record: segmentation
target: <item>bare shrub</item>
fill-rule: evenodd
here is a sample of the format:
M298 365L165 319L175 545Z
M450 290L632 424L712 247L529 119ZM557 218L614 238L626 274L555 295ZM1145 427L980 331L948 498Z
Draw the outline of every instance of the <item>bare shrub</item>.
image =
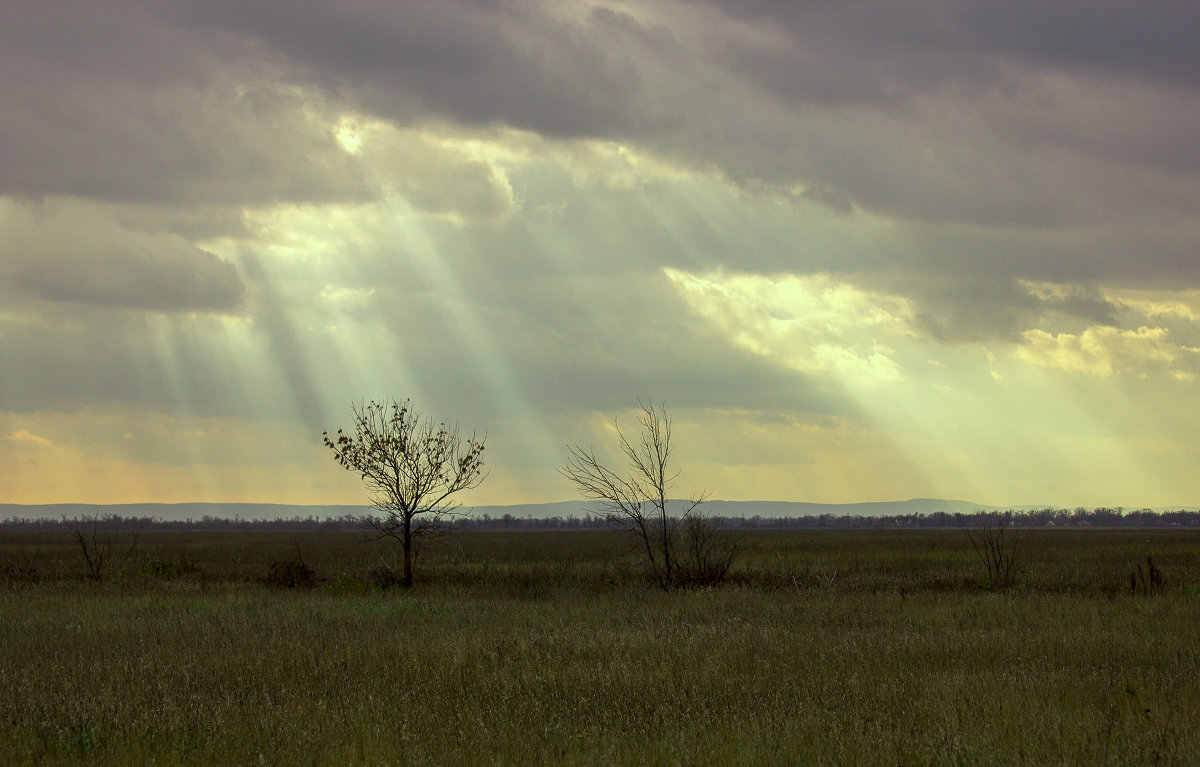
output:
M98 513L89 517L85 516L72 522L72 531L80 547L85 564L86 574L89 579L96 581L102 580L106 567L111 563L113 546L115 541L115 533L111 534L101 535L101 518ZM139 532L135 530L129 545L125 550L120 560L123 564L133 552L137 545ZM90 530L85 533L83 523L90 521Z
M995 525L963 528L978 558L985 568L987 575L986 585L991 588L1002 589L1011 587L1016 581L1021 565L1021 539L1019 535L1009 533L1011 525L1011 513Z
M281 560L271 563L266 579L267 583L273 586L292 589L303 588L312 588L315 584L315 573L299 555L295 559Z
M1149 555L1146 560L1146 567L1144 571L1140 563L1130 573L1130 589L1132 594L1147 596L1162 595L1166 590L1166 583L1162 572L1154 563Z
M687 502L678 518L669 513L668 492L678 475L670 466L673 451L672 422L664 407L638 401L642 412L638 419L641 430L636 443L631 441L614 421L619 445L628 465L629 473L623 476L601 462L593 449L570 445L567 463L560 471L584 496L601 502L604 518L636 534L645 556L646 568L652 580L665 590L686 583L714 583L723 579L736 556L736 547L727 544L717 527L697 510L705 499L704 493Z
M678 527L680 542L678 549L681 553L678 569L679 582L686 584L715 584L724 580L737 556L738 550L736 542L730 540L726 531L708 517L694 513L683 517Z

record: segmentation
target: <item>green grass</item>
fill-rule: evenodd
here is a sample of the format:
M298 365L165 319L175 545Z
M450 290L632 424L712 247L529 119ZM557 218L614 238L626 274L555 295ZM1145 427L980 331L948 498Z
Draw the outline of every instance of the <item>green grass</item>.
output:
M744 558L727 586L667 594L644 586L624 541L607 533L479 533L453 537L421 554L416 589L378 591L365 586L369 570L394 552L354 534L143 534L132 556L99 583L83 580L82 558L62 535L0 537L0 564L11 568L0 592L0 758L2 764L881 764L1187 764L1200 749L1200 557L1200 533L1177 531L1047 531L1026 535L1027 569L1019 587L1001 594L980 587L981 567L959 531L758 533L741 540ZM311 591L273 589L261 583L270 563L298 551L323 580ZM1169 579L1166 595L1149 597L1128 594L1128 570L1149 554ZM828 589L812 573L818 557L835 579ZM146 568L150 562L185 562L178 570Z

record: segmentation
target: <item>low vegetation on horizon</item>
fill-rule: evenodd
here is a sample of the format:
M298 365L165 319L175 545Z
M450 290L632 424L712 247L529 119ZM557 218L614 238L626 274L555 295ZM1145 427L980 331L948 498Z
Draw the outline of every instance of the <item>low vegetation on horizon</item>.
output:
M1188 528L1200 530L1200 511L1177 511L1127 510L1119 508L1045 508L1033 510L1010 512L980 510L973 513L944 512L870 516L850 514L820 514L796 516L707 516L715 525L732 530L773 530L960 529L1004 524L1018 528ZM95 526L104 531L350 531L363 529L362 516L350 514L335 517L297 516L251 519L205 515L198 518L164 519L146 516L125 516L111 513L57 518L12 517L0 520L0 532L40 532L69 531ZM474 513L445 521L446 532L496 530L610 530L618 527L602 516L522 516L507 514L495 516L485 513Z

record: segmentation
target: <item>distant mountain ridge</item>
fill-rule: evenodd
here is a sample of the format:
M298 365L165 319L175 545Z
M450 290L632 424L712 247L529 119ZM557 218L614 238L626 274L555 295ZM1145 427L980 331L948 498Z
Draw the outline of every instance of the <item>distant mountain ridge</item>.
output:
M51 519L72 518L97 514L139 518L148 517L169 521L192 519L198 520L206 516L227 519L325 518L370 513L374 507L367 505L316 505L241 503L192 503L87 504L73 503L31 505L17 504L0 504L0 518ZM829 515L878 517L939 513L971 513L981 510L1030 510L1048 506L1029 506L997 507L960 500L918 498L900 501L842 503L838 504L778 501L707 501L703 507L709 515L727 517L760 517L769 518ZM477 516L501 517L507 514L519 518L580 517L601 511L596 502L564 501L552 503L475 506L471 512ZM670 501L672 510L680 510L685 501ZM1171 507L1192 509L1196 507Z

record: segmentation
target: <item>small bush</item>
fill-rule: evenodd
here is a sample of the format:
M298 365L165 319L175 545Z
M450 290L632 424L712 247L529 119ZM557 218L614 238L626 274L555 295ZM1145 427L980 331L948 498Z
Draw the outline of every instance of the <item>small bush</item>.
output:
M300 588L312 588L315 584L315 572L298 556L294 559L276 561L270 565L266 581L276 587L293 589Z
M680 527L682 555L677 563L679 584L684 585L715 585L724 580L739 553L736 543L729 539L724 530L706 516L690 515L682 520Z

